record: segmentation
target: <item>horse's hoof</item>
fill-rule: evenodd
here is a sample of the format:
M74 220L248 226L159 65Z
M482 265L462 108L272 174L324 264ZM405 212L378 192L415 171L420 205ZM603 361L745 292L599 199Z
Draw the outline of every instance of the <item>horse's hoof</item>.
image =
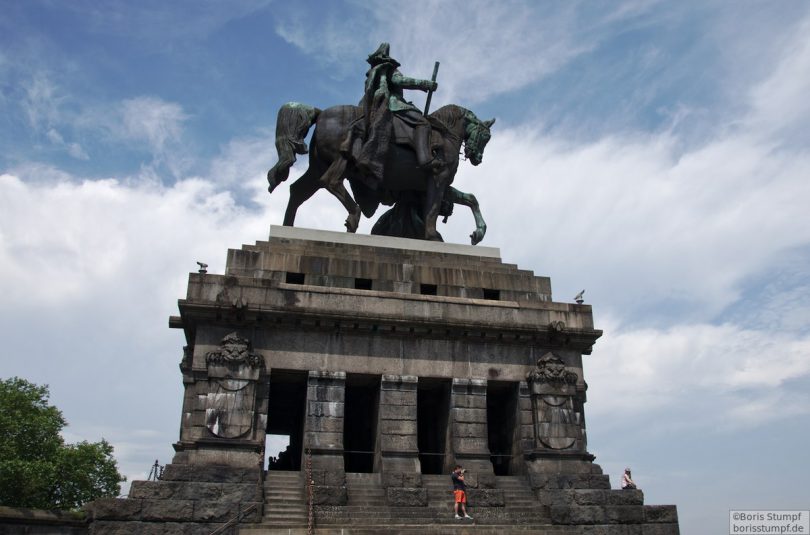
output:
M345 225L347 229L347 232L356 233L357 229L359 225L360 216L351 215L345 220Z
M484 236L484 232L479 230L475 230L470 236L472 245L476 245L482 241Z
M443 242L444 241L442 236L439 232L435 232L426 234L426 240L433 241Z

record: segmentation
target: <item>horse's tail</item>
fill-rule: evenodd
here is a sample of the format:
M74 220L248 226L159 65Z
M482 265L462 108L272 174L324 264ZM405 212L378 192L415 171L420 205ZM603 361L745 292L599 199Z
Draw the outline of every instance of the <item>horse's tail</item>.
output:
M275 146L280 160L267 172L268 190L271 194L277 186L288 178L290 169L296 160L296 154L306 154L308 149L304 140L310 128L315 122L321 110L308 105L295 102L290 102L283 105L279 110L276 125L276 135Z

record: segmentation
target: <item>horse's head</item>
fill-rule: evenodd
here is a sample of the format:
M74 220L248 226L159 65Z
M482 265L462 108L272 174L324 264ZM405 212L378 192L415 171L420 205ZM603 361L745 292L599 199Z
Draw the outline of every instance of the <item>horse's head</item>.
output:
M477 166L482 162L484 150L491 136L490 131L490 127L494 124L495 119L484 121L479 120L474 114L469 113L466 119L465 145L464 152L465 156L473 165Z

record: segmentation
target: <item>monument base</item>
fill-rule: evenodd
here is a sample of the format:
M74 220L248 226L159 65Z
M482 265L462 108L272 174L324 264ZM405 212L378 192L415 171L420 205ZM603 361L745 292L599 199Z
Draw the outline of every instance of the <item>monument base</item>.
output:
M679 533L676 506L644 506L642 491L614 490L587 448L584 412L587 394L582 361L602 332L594 329L591 306L552 301L550 280L501 261L498 249L272 226L270 240L229 252L225 274L191 273L186 298L179 301L180 316L170 318L170 326L183 329L187 342L181 367L185 390L181 430L175 458L159 482L134 482L127 500L99 500L90 506L91 533L208 533L230 521L241 521L238 533L303 533L311 520L321 533L439 532L455 525L450 474L456 464L466 467L468 510L480 532L502 533L517 525L525 533L632 535L670 535ZM264 469L266 434L289 436L289 447Z

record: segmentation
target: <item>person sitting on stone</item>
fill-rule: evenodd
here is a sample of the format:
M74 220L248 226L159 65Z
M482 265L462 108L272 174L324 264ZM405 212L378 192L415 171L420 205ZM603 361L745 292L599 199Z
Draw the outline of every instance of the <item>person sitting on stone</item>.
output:
M621 483L621 488L629 490L637 489L637 486L631 477L631 467L625 468Z
M464 471L461 465L456 465L451 476L454 490L454 503L455 519L459 520L463 518L473 520L467 513L466 508L466 485L464 479ZM463 517L459 515L459 510L463 513Z

